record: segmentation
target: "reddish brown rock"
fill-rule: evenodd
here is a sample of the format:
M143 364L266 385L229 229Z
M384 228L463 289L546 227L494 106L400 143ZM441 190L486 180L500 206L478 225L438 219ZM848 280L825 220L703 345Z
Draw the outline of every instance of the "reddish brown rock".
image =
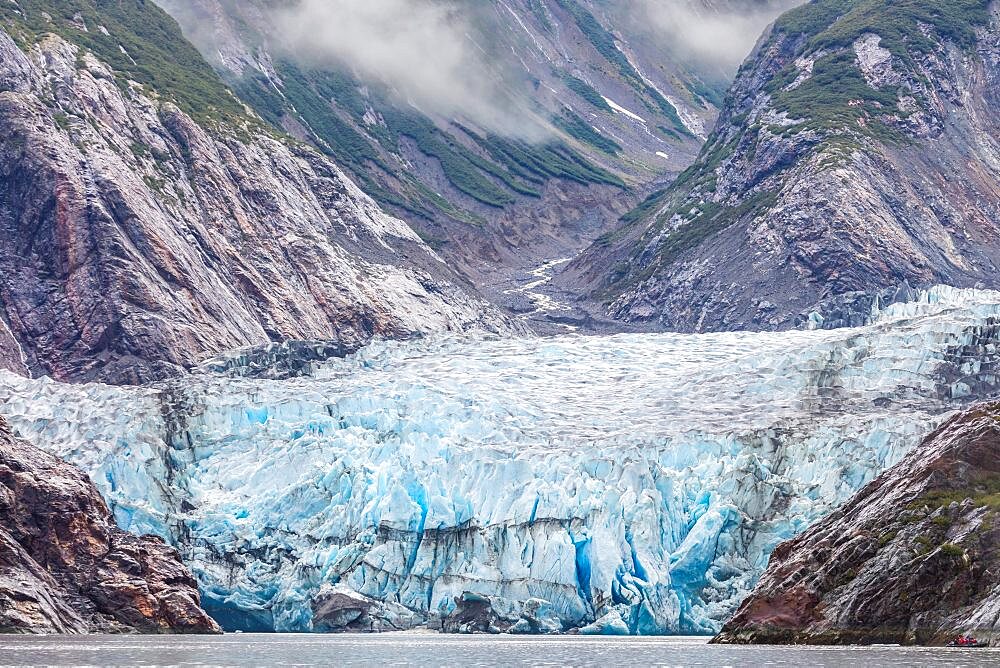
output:
M219 633L219 626L202 610L195 580L181 562L177 551L155 536L138 537L118 529L111 514L94 486L82 471L13 436L6 422L0 417L0 632L47 633L127 632L160 633Z
M776 549L764 577L714 642L727 643L799 643L838 644L859 643L944 644L963 632L1000 644L1000 474L1000 403L976 407L951 419L902 462L865 487L840 510Z

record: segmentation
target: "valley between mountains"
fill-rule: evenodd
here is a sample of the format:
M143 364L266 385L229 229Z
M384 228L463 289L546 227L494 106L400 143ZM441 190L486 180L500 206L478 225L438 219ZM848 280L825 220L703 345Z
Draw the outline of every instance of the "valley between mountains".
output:
M0 633L437 630L445 632L718 635L718 642L943 644L963 632L1000 644L996 583L996 404L1000 395L1000 4L987 0L676 0L520 0L368 3L252 0L7 0L0 13Z

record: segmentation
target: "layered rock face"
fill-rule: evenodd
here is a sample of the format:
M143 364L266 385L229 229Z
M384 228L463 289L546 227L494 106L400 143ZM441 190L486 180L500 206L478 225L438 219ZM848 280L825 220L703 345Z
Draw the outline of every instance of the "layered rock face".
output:
M850 502L797 538L779 546L758 586L715 641L726 643L876 643L943 644L966 632L995 644L1000 642L1000 528L996 523L1000 502L1000 404L985 404L969 410L948 421L900 463L860 491Z
M178 26L152 4L127 2L105 11L106 27L89 14L73 24L56 12L47 24L37 2L2 8L9 22L0 33L0 277L0 366L22 373L63 379L138 382L163 376L225 350L289 339L327 339L352 347L372 337L479 328L509 332L504 317L467 292L444 263L405 223L384 213L328 159L289 138L281 138L245 112L181 36ZM154 25L176 59L153 61L154 45L136 46L136 22ZM113 67L93 53L117 58Z
M83 472L13 436L7 422L0 418L0 632L43 633L130 632L159 633L218 633L220 628L200 607L196 582L181 562L177 551L155 536L139 537L119 530L99 493Z
M892 298L898 288L936 283L996 286L1000 281L1000 124L995 110L1000 102L1000 17L996 4L983 0L920 3L905 7L882 0L817 0L783 15L740 71L718 123L698 161L669 188L646 201L619 231L601 240L571 268L568 276L593 280L614 317L682 331L785 328L804 324L810 313L817 324L859 324L876 298Z

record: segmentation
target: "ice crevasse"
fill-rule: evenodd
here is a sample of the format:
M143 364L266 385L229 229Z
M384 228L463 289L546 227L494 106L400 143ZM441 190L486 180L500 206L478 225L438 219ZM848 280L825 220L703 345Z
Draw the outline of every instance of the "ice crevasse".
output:
M997 394L1000 351L1000 293L936 288L916 302L886 307L864 328L828 331L503 339L433 338L419 341L376 343L347 358L326 362L306 377L267 381L205 372L145 387L77 386L0 374L0 410L22 435L88 470L124 529L159 535L176 545L199 581L207 609L228 629L294 631L441 627L475 607L500 629L646 634L715 632L750 590L773 548L837 506L966 402Z

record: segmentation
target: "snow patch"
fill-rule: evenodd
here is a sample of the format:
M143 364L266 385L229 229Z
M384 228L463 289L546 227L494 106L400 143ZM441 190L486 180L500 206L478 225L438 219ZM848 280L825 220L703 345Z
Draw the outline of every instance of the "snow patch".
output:
M499 5L503 7L513 18L521 28L528 36L537 50L546 57L548 57L548 51L544 48L530 28L525 23L519 15L503 0L499 0ZM527 70L527 66L522 59L522 63Z
M617 113L622 114L645 125L646 120L633 112L620 105L606 96L602 96L606 103Z
M119 44L119 48L120 52L124 55L131 61L133 65L137 65L137 63L122 45Z

